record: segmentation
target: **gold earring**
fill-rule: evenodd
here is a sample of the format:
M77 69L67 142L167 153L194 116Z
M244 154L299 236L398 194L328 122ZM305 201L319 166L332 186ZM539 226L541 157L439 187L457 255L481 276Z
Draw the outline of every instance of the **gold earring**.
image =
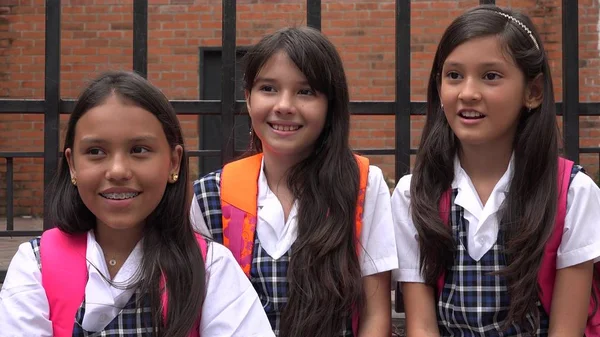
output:
M72 176L71 179L72 184L75 186L77 186L77 182L76 177Z
M171 182L173 183L177 181L178 179L178 174L176 173L172 173L170 179L171 177Z

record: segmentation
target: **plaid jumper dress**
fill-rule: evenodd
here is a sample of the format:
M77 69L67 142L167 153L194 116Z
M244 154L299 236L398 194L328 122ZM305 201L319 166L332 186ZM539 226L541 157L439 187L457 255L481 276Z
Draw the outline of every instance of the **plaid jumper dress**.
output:
M456 244L454 262L453 266L447 270L445 281L437 307L438 324L441 336L458 336L462 337L479 336L483 337L502 336L530 336L527 332L527 326L520 326L514 323L509 326L507 330L502 331L503 322L507 316L510 301L505 277L497 275L490 275L490 273L502 270L506 265L504 250L503 230L500 226L497 241L487 253L478 261L471 258L467 250L467 225L463 215L465 210L454 203L458 190L453 188L451 200L451 218L452 231ZM537 306L540 314L540 325L535 336L548 336L549 317L538 300ZM574 165L571 174L571 181L577 172L583 171L582 166ZM533 316L528 313L527 320L529 324L533 324Z
M281 313L288 300L288 292L287 271L291 249L278 259L274 259L263 249L257 234L255 235L252 260L250 272L250 281L257 292L275 335L279 337ZM222 218L220 192L221 169L207 175L194 183L194 193L207 226L215 242L223 243ZM352 318L348 317L345 326L341 327L339 336L353 336L352 329Z
M73 320L74 324L73 331L73 337L124 337L151 336L152 330L152 322L150 302L147 297L142 295L137 289L130 299L120 312L102 331L92 332L84 330L81 325L85 314L85 299L79 308ZM40 269L41 269L40 256L40 238L38 237L30 241ZM139 297L139 307L137 302Z

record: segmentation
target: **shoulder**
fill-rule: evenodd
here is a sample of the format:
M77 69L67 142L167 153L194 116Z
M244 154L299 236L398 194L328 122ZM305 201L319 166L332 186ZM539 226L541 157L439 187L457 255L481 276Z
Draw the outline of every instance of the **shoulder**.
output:
M408 174L408 175L403 176L398 182L395 187L393 192L392 197L399 197L407 200L410 199L410 190L412 174Z
M374 187L386 186L387 188L387 182L384 174L382 170L378 167L374 165L369 165L368 176L367 184L367 188Z
M205 262L205 268L207 272L211 270L221 270L231 268L239 269L239 265L237 261L234 257L230 250L223 245L210 239L205 239L207 244L207 250Z
M580 165L575 165L573 168L571 179L572 178L571 182L569 186L569 190L575 193L583 191L590 191L597 190L598 186L594 180L590 176L586 174L584 169Z

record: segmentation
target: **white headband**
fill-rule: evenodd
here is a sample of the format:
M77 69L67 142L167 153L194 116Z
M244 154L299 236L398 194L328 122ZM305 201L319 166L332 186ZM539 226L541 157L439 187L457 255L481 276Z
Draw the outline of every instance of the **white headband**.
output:
M524 24L521 21L510 15L502 12L494 11L496 13L507 18L522 28L529 36L535 45L536 49L540 49L538 44L530 29Z

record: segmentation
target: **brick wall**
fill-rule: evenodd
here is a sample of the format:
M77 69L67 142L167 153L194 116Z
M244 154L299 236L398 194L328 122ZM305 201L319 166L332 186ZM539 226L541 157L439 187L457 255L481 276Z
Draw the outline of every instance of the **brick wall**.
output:
M395 41L394 0L322 0L322 29L336 45L341 53L349 78L352 100L394 100L394 47ZM148 78L165 92L170 99L197 99L199 83L198 66L198 47L221 46L221 2L213 0L149 0ZM104 69L132 69L132 0L63 0L61 43L61 97L75 98L83 84ZM42 99L44 94L44 0L0 0L0 97ZM426 85L433 55L440 36L453 17L478 4L478 0L439 0L435 1L413 0L411 18L411 99L418 102L425 99ZM305 0L237 0L237 45L250 46L265 34L285 26L305 25ZM600 65L598 51L598 0L579 0L580 66L580 101L599 101L598 86ZM532 16L541 32L551 60L557 100L562 97L561 9L560 0L497 0L497 4L523 10ZM43 116L39 115L0 114L0 151L43 151ZM15 161L15 214L20 215L41 215L42 177L42 159L20 159ZM377 117L354 117L352 124L353 146L357 148L394 148L394 118ZM598 119L581 117L580 146L600 146L600 135ZM198 149L197 117L181 117L189 149ZM373 156L372 161L381 167L389 179L394 179L393 156ZM5 214L5 164L0 162L0 215ZM423 118L413 117L411 124L412 147L417 147ZM581 160L591 173L597 176L598 155L582 155Z

